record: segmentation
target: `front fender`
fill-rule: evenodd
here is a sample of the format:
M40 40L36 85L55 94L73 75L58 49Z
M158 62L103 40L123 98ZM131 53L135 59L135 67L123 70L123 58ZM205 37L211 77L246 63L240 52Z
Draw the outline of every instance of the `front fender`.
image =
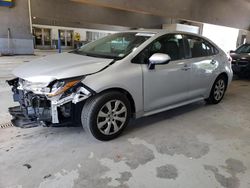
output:
M143 91L141 66L136 64L130 64L126 67L121 66L117 63L115 63L108 68L98 73L91 75L87 76L83 81L84 84L89 87L97 93L100 93L104 91L109 89L116 88L124 90L128 92L132 97L134 101L135 105L136 113L144 111L143 110Z

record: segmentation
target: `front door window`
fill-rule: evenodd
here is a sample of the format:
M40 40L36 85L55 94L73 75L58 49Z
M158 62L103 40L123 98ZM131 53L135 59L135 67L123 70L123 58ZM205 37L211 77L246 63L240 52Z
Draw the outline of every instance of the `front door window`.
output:
M134 63L146 64L150 63L148 61L151 56L156 53L162 53L167 54L171 57L171 61L179 60L184 58L184 53L183 40L182 35L178 34L175 34L171 35L167 35L159 38L154 41L141 52L137 56L136 58L131 61Z

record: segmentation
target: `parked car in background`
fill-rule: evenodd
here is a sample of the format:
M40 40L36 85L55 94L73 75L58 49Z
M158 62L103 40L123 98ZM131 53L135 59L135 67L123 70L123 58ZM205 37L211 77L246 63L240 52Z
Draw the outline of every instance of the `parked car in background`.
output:
M247 43L240 46L234 51L230 51L230 55L232 59L232 67L234 74L238 75L240 77L249 77L250 75L250 43Z
M96 138L100 140L110 140L120 135L132 117L137 118L150 115L198 101L203 100L213 104L219 103L222 99L228 86L232 79L231 63L225 53L211 41L198 35L184 32L169 32L162 30L151 30L147 31L137 30L113 34L88 44L77 50L67 53L58 54L41 58L20 66L12 72L18 77L8 81L14 93L14 100L20 103L20 107L10 108L10 112L15 118L14 124L40 122L44 125L59 124L70 121L74 123L78 122ZM21 121L21 116L26 119Z

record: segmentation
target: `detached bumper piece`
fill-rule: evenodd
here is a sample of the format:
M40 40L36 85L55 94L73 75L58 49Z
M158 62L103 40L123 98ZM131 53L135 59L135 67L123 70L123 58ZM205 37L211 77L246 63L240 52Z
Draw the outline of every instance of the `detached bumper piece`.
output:
M29 128L36 127L42 125L42 123L38 122L37 121L26 118L22 111L20 106L17 106L9 108L9 113L12 115L13 119L11 121L12 124L17 127L24 128Z
M66 120L60 123L55 124L47 122L46 124L44 121L40 121L40 122L35 119L33 120L28 117L25 116L20 106L16 106L14 107L10 107L9 110L10 115L12 115L13 119L12 118L11 123L14 125L12 126L23 128L29 128L41 126L46 127L66 127L79 126L79 122L76 122L72 123L72 121L68 121Z

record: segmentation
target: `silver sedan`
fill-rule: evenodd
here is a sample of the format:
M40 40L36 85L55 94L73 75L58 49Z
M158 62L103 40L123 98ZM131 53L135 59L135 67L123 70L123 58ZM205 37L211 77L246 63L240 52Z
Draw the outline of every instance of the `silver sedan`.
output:
M162 30L137 30L113 34L88 44L74 51L45 57L23 65L13 71L17 78L8 81L13 88L14 99L20 103L20 107L9 108L11 113L14 117L13 123L17 126L23 127L37 123L49 126L60 125L66 123L80 124L99 140L110 140L120 135L128 123L131 117L137 118L150 115L204 99L207 103L216 104L221 101L232 78L231 62L225 53L211 41L201 36L183 32L169 32ZM21 124L25 120L26 124Z

